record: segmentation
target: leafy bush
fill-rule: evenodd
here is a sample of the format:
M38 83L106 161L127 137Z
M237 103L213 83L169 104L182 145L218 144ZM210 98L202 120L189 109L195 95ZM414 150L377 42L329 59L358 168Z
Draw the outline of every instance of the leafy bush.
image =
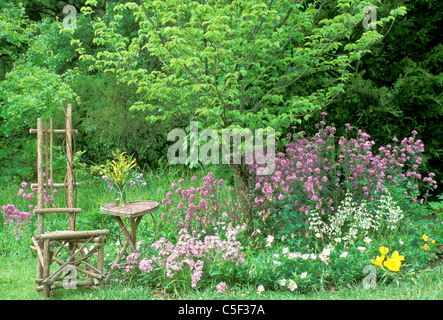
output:
M426 176L420 173L424 148L422 141L415 138L418 132L412 131L412 137L402 139L399 145L380 147L377 155L372 152L374 141L369 140L370 136L358 129L356 138L341 137L337 140L335 136L336 128L329 126L322 120L316 126L319 130L308 141L303 131L287 135L286 151L277 154L274 174L270 176L259 176L255 174L259 165L250 165L250 186L252 198L254 203L253 207L263 230L278 236L299 235L309 231L308 217L310 212L318 212L322 215L328 216L334 213L348 191L359 205L363 200L375 208L386 186L396 186L404 188L404 194L414 203L421 197L420 202L424 202L429 195L429 191L437 187L433 172ZM347 133L354 129L347 123ZM393 144L398 142L398 139L393 139ZM321 115L325 118L326 112Z

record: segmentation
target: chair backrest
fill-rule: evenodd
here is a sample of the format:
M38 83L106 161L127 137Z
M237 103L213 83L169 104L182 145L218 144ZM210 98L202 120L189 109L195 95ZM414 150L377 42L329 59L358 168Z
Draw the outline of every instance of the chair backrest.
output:
M44 214L51 213L66 212L68 215L68 229L74 232L75 228L76 213L80 213L81 209L76 207L74 196L74 188L79 185L75 182L73 159L75 148L75 143L74 134L78 132L72 128L72 105L68 103L65 113L66 118L65 123L65 129L53 129L52 118L49 118L49 129L45 121L44 125L41 118L37 118L37 129L31 129L30 133L37 133L37 184L32 184L32 187L37 187L37 207L33 212L38 216L38 234L42 234L45 232L44 223ZM65 134L65 144L64 148L66 159L66 174L64 183L53 183L53 134ZM47 194L54 188L63 188L65 192L65 196L66 206L62 208L44 208L44 189Z

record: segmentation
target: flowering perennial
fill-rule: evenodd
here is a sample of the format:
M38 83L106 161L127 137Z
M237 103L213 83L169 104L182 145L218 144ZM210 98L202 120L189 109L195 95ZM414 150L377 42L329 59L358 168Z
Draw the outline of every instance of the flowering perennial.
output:
M223 179L216 180L212 172L209 172L203 179L202 186L192 186L186 190L182 185L185 180L181 179L176 183L171 183L171 189L162 201L165 211L160 217L168 223L174 223L180 228L186 228L192 233L203 231L207 233L212 233L226 230L227 221L234 223L237 219L236 204L229 200L222 202L220 198L224 183ZM197 177L192 177L191 182L197 181ZM233 191L230 187L228 193Z
M22 232L26 226L26 223L30 224L33 214L27 211L21 210L12 204L2 205L3 216L5 225L15 225L14 232L16 236L16 240L19 240ZM27 182L22 182L21 187L17 193L17 196L30 201L34 200L34 192L38 189L32 188L30 192L25 191L29 187ZM55 207L53 195L57 195L57 190L53 188L52 194L48 193L45 188L43 191L43 198L45 202L45 206L50 206ZM28 204L27 210L31 211L34 206L33 204ZM51 179L48 179L48 184L52 185Z
M377 266L381 267L383 265L382 264L386 267L391 271L397 272L400 270L401 264L401 260L402 262L405 258L401 255L400 255L398 251L394 251L390 258L385 256L389 253L389 248L381 246L379 249L381 256L377 256L377 258L372 260L371 259L371 263Z
M308 218L309 225L309 229L318 234L322 234L337 242L344 240L352 245L356 241L358 237L362 238L367 236L368 232L379 230L380 226L387 225L388 229L393 230L397 228L397 224L404 216L402 211L389 194L386 189L381 192L387 194L381 196L380 203L375 209L371 209L365 200L358 204L352 200L353 198L349 191L345 194L345 199L341 202L336 211L324 216L317 210L310 211Z
M239 241L235 240L241 228L245 229L245 225L241 227L239 226L233 227L230 223L227 228L226 236L227 240L222 240L219 235L206 235L203 240L199 240L198 238L191 236L186 228L180 229L179 238L175 245L162 237L157 241L153 243L152 248L159 251L150 258L144 258L139 263L139 269L147 273L152 272L157 266L165 270L167 278L172 278L178 273L183 271L185 265L189 266L191 273L191 287L195 287L203 275L205 263L225 261L229 261L233 263L245 263L244 254L240 252L243 248Z
M397 145L388 145L378 148L377 152L373 150L375 142L370 139L370 135L360 130L356 131L356 137L351 139L342 136L337 140L335 134L337 128L328 126L323 120L316 125L318 132L310 139L305 137L306 132L302 131L295 134L288 133L286 137L287 142L285 152L278 152L275 161L275 169L273 175L264 176L256 174L261 165L255 164L249 165L251 197L254 211L264 221L270 217L274 217L277 221L281 221L285 206L289 206L292 216L281 223L290 226L295 225L294 220L305 220L305 216L317 210L321 214L336 211L347 190L356 199L371 202L376 200L375 195L384 190L386 185L401 185L405 187L412 201L417 201L419 194L419 184L427 189L426 194L432 189L437 188L437 182L432 178L436 176L432 172L426 177L419 173L422 162L421 154L424 150L424 144L420 139L416 139L417 132L413 131L411 137L405 138ZM392 211L390 224L391 228L395 227L396 221L400 219L401 213L397 211ZM360 210L361 217L367 224L371 223L364 210ZM353 128L347 123L346 129L351 135ZM328 114L322 113L323 119ZM303 230L293 230L302 233ZM393 143L399 140L394 139Z

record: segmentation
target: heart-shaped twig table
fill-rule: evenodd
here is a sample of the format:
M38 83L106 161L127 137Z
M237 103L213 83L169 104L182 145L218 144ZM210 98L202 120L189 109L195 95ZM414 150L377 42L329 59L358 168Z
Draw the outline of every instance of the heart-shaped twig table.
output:
M121 231L125 237L126 240L112 265L119 264L127 250L129 246L130 252L136 253L136 237L137 229L144 215L150 214L154 223L154 235L153 240L155 240L156 234L156 224L154 215L152 213L159 209L159 203L149 200L129 202L122 206L118 206L113 202L104 204L100 207L100 211L104 214L111 215L118 223ZM106 282L108 282L111 276L113 268L112 267L106 278ZM122 218L128 218L129 222L125 225L122 220ZM129 231L125 228L130 223L130 229Z

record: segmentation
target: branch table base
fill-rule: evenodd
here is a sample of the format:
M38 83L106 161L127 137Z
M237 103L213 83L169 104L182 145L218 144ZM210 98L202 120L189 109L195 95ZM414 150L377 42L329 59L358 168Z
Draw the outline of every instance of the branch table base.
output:
M129 247L131 253L136 253L136 237L137 229L144 215L150 214L154 224L154 232L153 241L155 240L156 234L156 224L154 215L152 213L160 208L158 202L147 200L141 201L129 202L122 206L117 206L114 202L103 204L99 210L104 214L111 215L116 220L120 227L120 231L124 236L126 240L118 254L116 259L111 265L119 264ZM106 278L106 282L108 283L113 271L112 267ZM122 218L126 218L130 221L125 224L122 220ZM126 228L130 223L130 231Z

